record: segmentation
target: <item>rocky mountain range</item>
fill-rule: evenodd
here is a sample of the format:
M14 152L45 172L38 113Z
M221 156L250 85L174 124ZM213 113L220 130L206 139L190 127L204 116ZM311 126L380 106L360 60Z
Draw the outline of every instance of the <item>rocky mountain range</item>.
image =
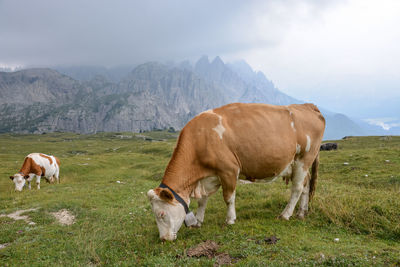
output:
M232 102L254 102L284 105L301 102L279 91L269 79L261 72L256 72L244 61L226 65L218 56L210 62L207 56L203 56L194 65L188 62L164 64L152 62L139 65L130 70L123 68L109 70L97 67L67 67L26 69L13 72L0 72L0 132L37 133L59 131L86 133L95 133L101 131L115 132L132 131L136 132L168 128L180 129L193 117L200 112ZM344 115L323 110L327 123L325 139L333 139L349 135L360 135L364 132L358 125Z

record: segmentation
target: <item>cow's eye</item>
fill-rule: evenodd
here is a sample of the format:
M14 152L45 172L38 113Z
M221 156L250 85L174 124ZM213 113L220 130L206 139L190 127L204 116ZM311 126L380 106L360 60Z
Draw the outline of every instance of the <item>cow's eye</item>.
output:
M162 219L165 217L165 213L166 212L162 211L158 213L158 217Z

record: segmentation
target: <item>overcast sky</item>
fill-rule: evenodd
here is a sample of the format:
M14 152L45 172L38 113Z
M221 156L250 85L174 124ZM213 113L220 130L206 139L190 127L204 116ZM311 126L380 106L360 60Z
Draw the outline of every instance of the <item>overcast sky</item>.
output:
M62 1L0 0L0 67L15 66L92 65L113 66L123 64L136 64L151 60L194 60L205 54L211 57L218 55L225 61L244 59L256 70L261 70L284 92L299 99L313 102L335 111L362 118L400 117L400 0L279 0L269 1L209 0L196 1L180 0L112 1L92 0L79 1L69 0Z

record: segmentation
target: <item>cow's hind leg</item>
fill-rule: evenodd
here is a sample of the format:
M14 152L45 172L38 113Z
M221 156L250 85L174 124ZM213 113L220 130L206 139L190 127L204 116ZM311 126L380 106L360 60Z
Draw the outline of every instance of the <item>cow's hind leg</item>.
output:
M292 215L295 207L303 191L304 187L304 180L306 177L308 172L308 168L305 169L304 166L303 162L296 160L294 166L293 170L292 179L291 196L289 202L282 213L281 213L280 217L286 220L290 220L289 219Z
M306 214L307 214L308 210L309 197L310 183L310 175L308 172L305 181L305 185L303 189L302 193L300 197L299 209L297 215L298 218L303 219Z
M40 189L40 185L41 175L36 175L36 179L37 189Z
M196 227L201 227L201 226L204 221L204 217L207 203L208 199L208 196L204 196L198 200L198 207L196 212L196 216L197 222Z
M56 178L58 185L60 183L59 174L59 170L58 168L54 176Z
M233 173L232 175L220 175L223 192L223 194L224 200L227 205L227 210L226 223L229 224L234 224L236 219L235 203L236 187L236 174Z

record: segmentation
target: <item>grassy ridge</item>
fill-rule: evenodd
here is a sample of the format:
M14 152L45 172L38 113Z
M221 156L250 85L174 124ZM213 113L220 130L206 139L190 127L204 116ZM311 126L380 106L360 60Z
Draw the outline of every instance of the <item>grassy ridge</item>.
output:
M147 190L158 185L175 144L175 135L163 131L144 134L158 142L145 141L142 135L105 133L94 135L81 135L60 133L41 135L0 135L0 215L22 209L37 208L39 210L27 213L37 225L29 225L23 221L15 221L4 217L0 217L0 244L9 243L7 247L0 250L0 266L66 265L76 266L89 265L154 265L173 266L177 265L212 266L215 260L204 258L197 259L181 257L186 249L206 239L212 239L221 245L220 250L238 259L237 265L311 265L315 264L332 265L400 265L400 137L385 138L375 137L352 138L339 141L339 151L321 152L320 174L311 214L303 221L294 218L287 222L276 219L285 206L290 194L289 186L280 181L270 184L240 185L237 190L237 220L235 225L229 226L224 225L226 209L219 190L209 201L203 226L199 229L180 229L176 243L161 243L158 238L158 231L146 195ZM25 156L32 152L54 154L61 159L61 185L47 185L42 179L42 190L25 190L21 193L14 192L13 185L8 176L18 171ZM65 208L76 214L76 223L70 226L59 225L49 213ZM276 245L259 244L255 241L274 234L281 239ZM190 207L197 208L194 201Z

